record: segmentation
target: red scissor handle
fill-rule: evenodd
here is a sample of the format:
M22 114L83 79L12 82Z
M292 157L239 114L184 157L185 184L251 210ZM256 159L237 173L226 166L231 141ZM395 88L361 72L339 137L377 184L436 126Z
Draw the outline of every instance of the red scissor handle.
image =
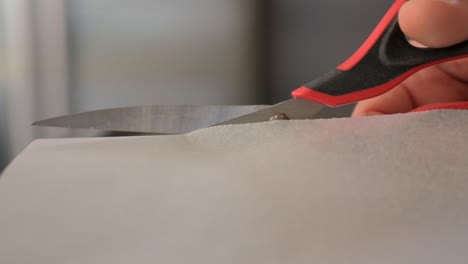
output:
M410 112L421 112L433 110L468 110L468 102L449 102L447 103L436 103L422 106L413 110L413 111Z
M338 67L319 78L299 88L292 93L293 97L309 100L331 106L338 106L368 99L382 94L390 90L410 76L422 69L432 65L468 57L468 41L447 48L419 48L409 44L398 23L398 12L401 6L408 1L405 0L396 0L370 36L355 54ZM447 106L451 109L456 106L461 107L462 103ZM465 108L468 108L468 102L464 102ZM444 105L436 104L439 109ZM431 106L427 106L424 110L429 110Z

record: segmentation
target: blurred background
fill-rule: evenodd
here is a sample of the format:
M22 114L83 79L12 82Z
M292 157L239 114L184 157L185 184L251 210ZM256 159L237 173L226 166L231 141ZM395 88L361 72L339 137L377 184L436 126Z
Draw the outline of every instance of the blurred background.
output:
M0 171L35 138L101 136L99 132L43 128L35 128L30 125L33 121L70 113L105 108L152 104L270 104L289 98L291 91L341 63L354 52L367 37L393 1L387 0L334 0L144 0L0 0ZM346 111L351 111L352 105Z

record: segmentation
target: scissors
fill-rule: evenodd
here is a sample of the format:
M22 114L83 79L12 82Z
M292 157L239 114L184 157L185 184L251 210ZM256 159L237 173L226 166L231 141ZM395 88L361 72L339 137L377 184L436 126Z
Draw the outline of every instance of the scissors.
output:
M198 129L220 125L266 122L272 120L294 120L313 119L330 117L330 109L372 98L387 92L395 87L407 78L424 68L441 63L468 57L468 41L445 48L422 48L411 45L399 26L398 19L398 11L407 0L396 0L368 38L362 45L348 60L329 72L292 92L292 98L272 106L258 105L219 105L160 105L131 107L108 109L79 113L37 121L32 125L75 128L158 134L181 134L190 132ZM423 111L441 109L468 109L468 102L453 102L423 106L413 111Z

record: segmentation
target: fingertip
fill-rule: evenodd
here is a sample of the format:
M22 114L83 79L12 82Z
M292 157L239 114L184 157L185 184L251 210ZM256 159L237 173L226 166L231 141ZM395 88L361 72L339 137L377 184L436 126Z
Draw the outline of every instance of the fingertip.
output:
M352 117L358 117L375 116L383 115L387 114L385 113L379 109L379 99L377 98L372 98L374 99L370 99L359 102L354 109L352 115Z
M389 114L400 113L404 113L412 110L415 106L411 95L408 91L404 86L400 85L389 91L379 96L366 100L359 102L356 106L354 111L353 116L357 117L360 116L372 116Z
M385 115L385 113L379 111L369 110L367 111L354 111L352 115L354 117L361 117L374 116L378 116Z
M450 46L468 39L468 29L466 26L468 23L468 4L457 1L425 0L413 0L404 4L399 11L399 21L401 29L408 37L417 41L427 46L436 48L441 47Z

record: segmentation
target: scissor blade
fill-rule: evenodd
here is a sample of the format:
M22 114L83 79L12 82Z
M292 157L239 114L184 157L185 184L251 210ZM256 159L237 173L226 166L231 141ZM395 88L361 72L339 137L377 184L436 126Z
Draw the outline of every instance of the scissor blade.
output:
M300 99L291 99L269 107L265 108L256 112L251 113L219 124L220 125L234 124L253 123L268 121L275 117L275 116L282 115L288 119L293 120L313 119L325 117L328 117L328 109L330 108L324 106L324 105Z
M179 105L155 105L153 106L144 106L120 108L109 109L80 113L47 119L36 122L32 125L39 126L58 127L88 129L100 130L162 134L180 134L187 133L202 128L210 127L247 114L252 113L267 107L262 105L228 106Z

